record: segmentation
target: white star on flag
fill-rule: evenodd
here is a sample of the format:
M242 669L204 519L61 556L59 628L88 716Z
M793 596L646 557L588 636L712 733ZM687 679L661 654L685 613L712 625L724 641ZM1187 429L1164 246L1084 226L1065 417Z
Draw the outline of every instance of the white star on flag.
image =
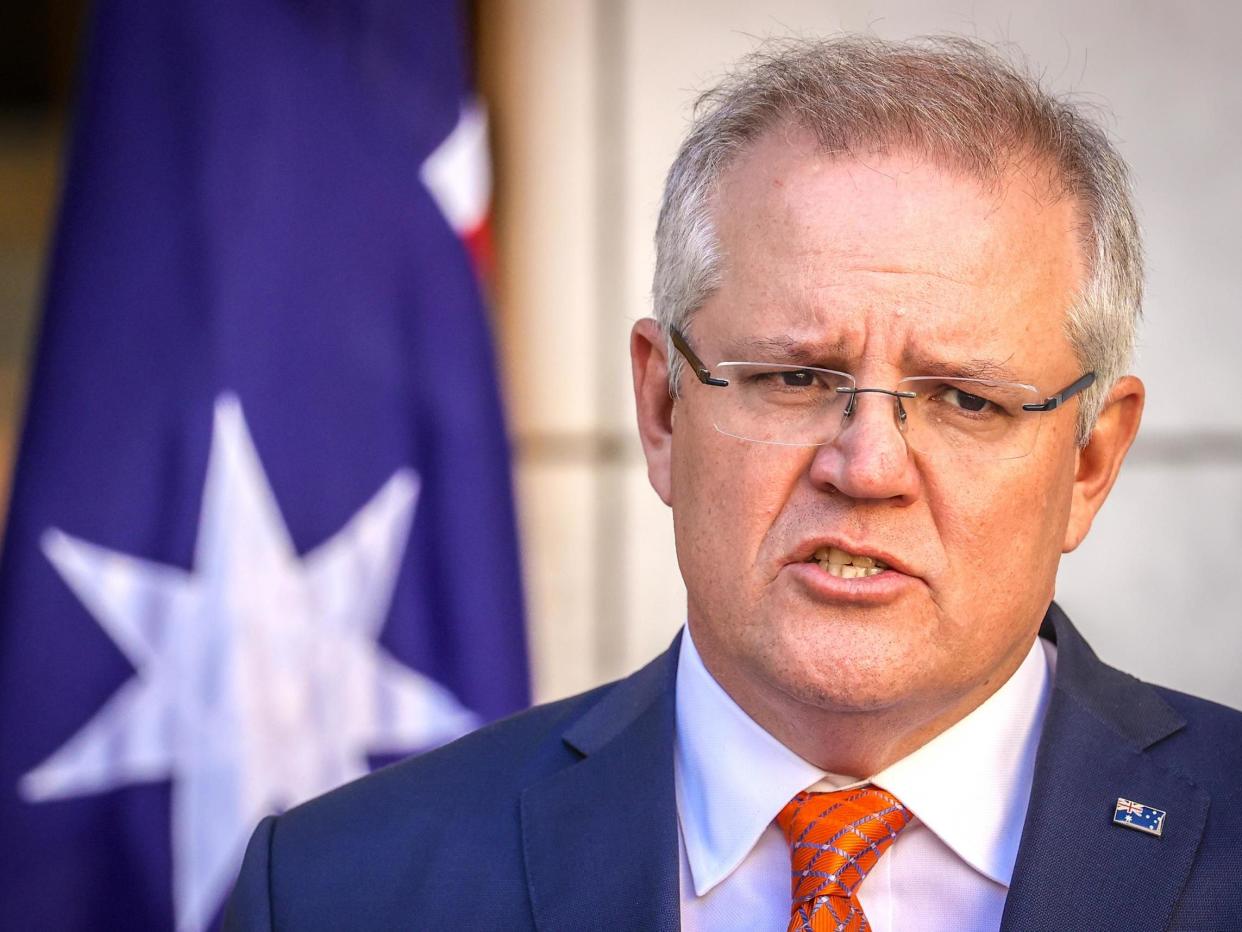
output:
M420 178L452 229L461 237L471 236L485 223L491 199L492 179L487 135L488 131L486 111L479 100L473 100L463 106L453 129L424 161L419 170Z
M295 551L235 396L218 399L192 572L101 548L50 528L42 546L51 563L137 670L78 733L21 780L21 792L31 803L87 795L134 783L172 780L173 897L179 931L206 929L232 883L249 833L262 815L290 807L366 772L368 753L401 753L437 746L479 724L447 689L398 662L377 643L389 606L419 491L416 473L399 469L338 533L302 558Z

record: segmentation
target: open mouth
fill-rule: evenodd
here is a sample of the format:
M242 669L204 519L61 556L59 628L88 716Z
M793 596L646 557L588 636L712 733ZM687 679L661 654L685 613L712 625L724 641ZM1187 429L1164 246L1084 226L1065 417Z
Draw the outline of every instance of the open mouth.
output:
M866 555L852 554L836 547L821 547L806 562L817 563L822 570L836 577L849 579L873 576L885 571L889 567L882 560Z

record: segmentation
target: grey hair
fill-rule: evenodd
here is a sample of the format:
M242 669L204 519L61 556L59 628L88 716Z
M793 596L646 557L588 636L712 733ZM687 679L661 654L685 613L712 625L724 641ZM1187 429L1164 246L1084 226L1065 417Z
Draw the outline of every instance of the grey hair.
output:
M1132 203L1127 167L1100 125L1076 102L1047 93L1036 80L983 42L959 37L933 37L897 43L868 36L843 36L824 39L789 39L766 43L696 102L692 127L668 173L655 238L654 313L666 336L673 326L686 333L693 315L721 284L723 256L713 223L714 203L722 175L746 148L775 126L794 124L811 132L824 153L845 157L908 151L989 184L999 184L1005 171L1018 161L1046 167L1058 195L1073 198L1078 206L1086 279L1066 312L1065 331L1083 368L1097 373L1095 385L1081 396L1076 439L1085 444L1113 384L1129 370L1141 311L1143 284L1142 244ZM676 393L683 360L668 346L670 391Z

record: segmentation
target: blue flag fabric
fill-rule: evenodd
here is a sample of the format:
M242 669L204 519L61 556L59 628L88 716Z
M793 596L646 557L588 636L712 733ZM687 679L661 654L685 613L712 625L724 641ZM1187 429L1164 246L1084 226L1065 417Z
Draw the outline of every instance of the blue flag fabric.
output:
M0 929L203 929L216 920L253 822L392 757L434 745L529 702L509 463L487 324L452 195L467 88L460 9L452 0L224 0L213 4L100 0L92 24L0 576Z

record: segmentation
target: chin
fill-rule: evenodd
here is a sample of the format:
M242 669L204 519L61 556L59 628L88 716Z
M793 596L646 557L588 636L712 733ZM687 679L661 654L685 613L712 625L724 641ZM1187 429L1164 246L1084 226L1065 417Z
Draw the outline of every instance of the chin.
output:
M889 682L874 676L847 676L782 678L777 686L791 698L806 706L827 712L848 713L868 713L892 708L917 698L917 693L911 690L907 682Z
M885 709L917 697L922 692L919 674L925 671L926 653L907 650L908 641L894 638L888 633L872 630L865 633L853 631L830 634L823 632L816 639L798 638L770 643L765 648L765 677L781 692L803 704L826 710L863 712Z

